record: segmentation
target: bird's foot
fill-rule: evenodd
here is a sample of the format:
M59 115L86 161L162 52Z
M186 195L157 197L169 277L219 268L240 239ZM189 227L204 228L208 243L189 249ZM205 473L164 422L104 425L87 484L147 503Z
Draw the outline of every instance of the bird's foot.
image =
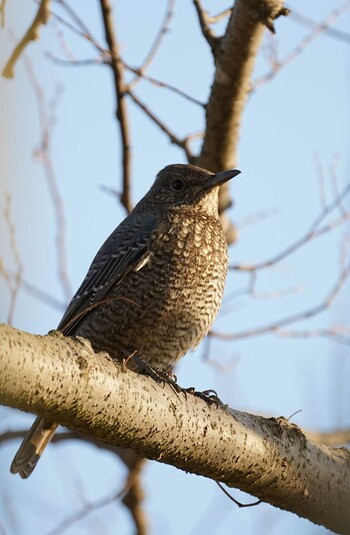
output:
M220 407L224 407L226 406L221 400L218 396L215 390L211 389L206 390L202 392L198 391L196 391L194 387L189 387L191 388L181 389L187 394L191 394L205 401L208 405L213 405L214 403L218 409L219 405Z
M123 362L127 365L129 361L133 361L131 367L136 372L150 377L158 383L163 385L168 384L173 390L177 394L181 392L187 397L188 394L193 395L205 401L209 405L216 405L217 408L226 406L218 396L215 390L209 389L202 392L196 391L194 387L185 388L178 385L176 375L171 372L153 367L141 357L135 353L133 353L126 358Z

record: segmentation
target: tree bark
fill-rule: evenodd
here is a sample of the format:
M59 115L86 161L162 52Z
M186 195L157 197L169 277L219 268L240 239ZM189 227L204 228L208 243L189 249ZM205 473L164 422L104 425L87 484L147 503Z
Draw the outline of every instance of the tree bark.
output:
M288 15L288 10L283 7L283 0L237 0L234 4L225 34L219 38L212 38L208 41L212 49L216 65L215 74L208 103L206 107L206 120L205 135L201 151L196 164L214 172L232 168L237 165L237 149L243 113L251 85L251 78L257 56L265 30L274 31L273 21L281 15ZM225 184L220 188L219 209L228 244L236 241L236 231L225 212L231 202L229 191L229 185Z
M202 400L190 395L174 392L168 385L162 386L151 379L137 374L116 363L106 354L95 354L86 340L69 338L55 332L42 336L29 334L0 324L0 402L5 405L41 415L107 444L130 448L142 456L172 465L183 470L210 478L241 489L273 505L292 512L341 534L350 533L350 451L344 448L332 449L309 441L298 427L282 419L264 418L223 407L209 406Z

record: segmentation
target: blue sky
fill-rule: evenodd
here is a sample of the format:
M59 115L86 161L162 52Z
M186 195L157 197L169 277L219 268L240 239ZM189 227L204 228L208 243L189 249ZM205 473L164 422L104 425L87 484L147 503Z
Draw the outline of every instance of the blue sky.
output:
M272 215L258 223L241 228L239 243L230 248L230 263L258 262L270 257L303 234L320 210L318 173L314 162L317 153L324 167L327 200L333 195L328 168L338 154L337 176L339 191L349 182L349 44L322 33L304 52L250 97L244 115L239 144L238 165L242 173L230 186L236 204L230 214L237 224L266 209ZM29 45L27 53L49 103L57 94L57 87L61 87L51 145L57 186L64 203L68 268L72 291L78 287L98 247L126 214L100 187L121 188L121 153L114 115L115 104L110 71L100 66L82 67L59 67L47 58L47 52L63 57L55 29L51 26L42 29L40 42ZM225 374L203 360L204 346L184 358L177 371L180 385L216 389L222 399L234 408L275 416L287 416L302 408L292 421L307 428L326 430L349 425L349 396L346 378L349 374L348 348L323 339L298 340L278 338L272 334L231 343L213 342L210 357L228 368ZM36 100L22 59L13 81L0 80L2 119L0 126L1 196L1 257L8 268L15 266L3 215L6 192L12 195L11 211L26 279L50 293L64 304L65 298L58 278L55 241L56 223L43 167L33 155L41 137ZM31 480L24 482L8 474L8 467L17 444L11 443L1 448L2 521L7 533L48 533L68 515L80 509L84 500L95 500L114 492L122 485L123 469L111 455L77 443L50 447ZM146 469L146 505L153 533L210 534L243 533L324 534L326 530L264 504L255 509L239 510L225 498L213 482L155 463L149 463ZM245 298L226 301L215 327L226 332L239 332L320 303L337 278L339 249L344 227L330 236L315 241L274 268L260 273L256 291L261 294L298 287L300 291L275 300ZM148 74L177 86L203 101L207 100L213 75L211 54L199 31L193 5L189 2L177 1L172 25ZM184 162L184 156L139 110L129 105L133 155L133 199L134 203L147 191L159 169L172 162ZM131 65L140 65L163 18L165 3L114 2L115 19L123 56ZM142 82L135 91L180 137L203 128L203 111L167 92ZM19 295L13 321L15 327L42 334L58 325L61 313L22 291ZM132 533L128 514L118 505L111 505L71 526L65 533ZM290 18L276 21L276 40L281 58L291 50L310 32ZM35 3L12 1L7 8L7 25L21 37L35 11ZM346 323L348 284L330 311L301 326L305 328ZM96 37L104 41L97 2L82 3L71 2ZM337 4L323 0L317 3L294 1L288 6L316 20L322 20ZM94 48L67 31L64 37L78 59L94 58ZM27 426L33 417L4 409L1 413L3 430ZM13 41L5 30L1 30L0 57L2 66L13 48ZM227 282L227 295L245 285L246 276L230 272ZM1 321L6 321L9 299L6 285L0 279ZM254 79L270 70L263 52L258 58ZM336 21L332 27L348 32L350 11ZM227 6L222 2L206 2L207 9L214 13ZM264 49L272 40L265 34Z

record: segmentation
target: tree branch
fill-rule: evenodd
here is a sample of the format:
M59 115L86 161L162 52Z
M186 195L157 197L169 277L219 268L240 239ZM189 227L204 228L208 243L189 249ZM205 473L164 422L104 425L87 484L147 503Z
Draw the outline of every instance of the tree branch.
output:
M32 23L23 37L19 42L12 53L7 63L2 72L2 76L9 79L14 77L14 67L16 63L26 46L32 41L37 40L39 36L39 32L41 25L46 24L48 20L50 13L50 0L41 0L38 10ZM5 6L5 2L3 2L1 9L2 13Z
M0 10L0 23L1 27L4 27L5 25L5 9L7 0L3 0L1 1Z
M56 332L43 336L36 336L2 325L0 329L0 402L5 405L36 413L74 429L96 440L123 447L130 447L140 455L237 487L283 509L288 510L339 533L348 534L350 523L350 510L347 503L350 490L350 455L347 449L331 449L308 441L300 429L283 419L265 418L220 407L209 406L203 401L192 396L176 393L167 385L163 387L147 377L141 376L114 362L105 354L95 354L87 341L65 337Z
M323 33L326 32L334 21L350 8L350 1L346 0L345 2L330 12L328 16L321 22L313 26L312 31L301 40L300 43L282 58L274 62L273 67L269 72L253 81L251 88L251 93L274 78L281 70L295 59Z
M210 26L210 18L206 12L201 5L200 0L194 0L194 5L196 10L201 30L204 37L208 43L211 49L214 56L215 57L217 47L221 39L215 35Z
M214 172L235 167L237 160L237 151L238 139L244 107L250 89L252 72L263 35L266 26L270 28L273 20L283 13L283 0L237 0L234 5L225 34L215 46L216 69L210 97L206 109L206 131L200 155L197 160L197 164ZM220 187L219 210L222 215L222 223L229 243L235 242L237 233L224 212L231 203L228 185Z
M126 88L124 82L124 68L122 63L119 58L119 49L112 17L112 8L109 0L100 0L102 14L106 39L109 49L111 55L110 60L110 66L113 72L117 105L116 115L119 125L122 143L123 158L123 192L121 196L121 202L129 214L132 208L131 195L131 145L128 120L126 108L125 92Z
M172 143L178 146L185 151L186 156L189 162L193 164L194 157L189 147L188 138L186 138L183 140L179 138L172 132L168 126L164 123L138 98L133 91L129 90L128 94L135 104L160 128L169 138Z

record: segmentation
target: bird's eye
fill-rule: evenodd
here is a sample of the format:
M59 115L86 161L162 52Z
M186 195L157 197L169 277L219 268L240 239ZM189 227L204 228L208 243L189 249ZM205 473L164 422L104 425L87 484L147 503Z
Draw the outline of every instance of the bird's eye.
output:
M171 189L174 191L181 191L185 186L185 181L181 178L175 178L171 183Z

